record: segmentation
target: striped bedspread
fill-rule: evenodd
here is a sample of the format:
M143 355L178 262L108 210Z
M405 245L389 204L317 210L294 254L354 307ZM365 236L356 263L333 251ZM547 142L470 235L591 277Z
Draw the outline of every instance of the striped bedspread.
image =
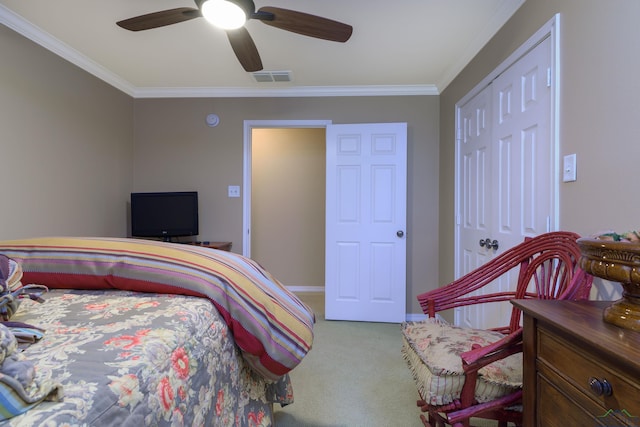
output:
M42 284L51 288L82 289L117 289L133 291L179 294L206 297L212 301L228 325L248 364L267 379L275 381L299 364L312 347L314 315L310 309L254 261L237 254L195 246L136 239L85 237L47 237L0 242L0 253L20 262L24 271L23 284Z

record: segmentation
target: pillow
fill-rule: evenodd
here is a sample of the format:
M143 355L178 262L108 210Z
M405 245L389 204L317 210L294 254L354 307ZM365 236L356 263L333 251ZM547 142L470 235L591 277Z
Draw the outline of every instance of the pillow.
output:
M206 297L213 302L231 329L236 343L250 365L267 379L276 380L298 365L312 347L314 315L310 309L253 260L234 253L195 246L136 239L90 237L86 238L64 237L51 237L0 242L0 252L20 262L23 270L23 281L53 288L82 289L119 289L146 292L170 293Z

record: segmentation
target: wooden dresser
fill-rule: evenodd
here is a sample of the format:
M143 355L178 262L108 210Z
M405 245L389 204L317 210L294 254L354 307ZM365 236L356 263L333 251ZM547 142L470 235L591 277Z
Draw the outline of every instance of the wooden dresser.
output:
M524 427L538 426L543 427L640 426L640 332L636 332L605 323L602 319L603 309L611 302L593 301L517 300L512 303L523 311L524 367Z

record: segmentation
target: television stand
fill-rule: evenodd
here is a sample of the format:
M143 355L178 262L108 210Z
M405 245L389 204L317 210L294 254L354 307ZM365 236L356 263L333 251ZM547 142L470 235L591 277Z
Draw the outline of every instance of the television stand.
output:
M191 242L187 244L189 244L203 247L221 250L228 251L230 251L232 246L232 242L214 242L204 241L202 242Z

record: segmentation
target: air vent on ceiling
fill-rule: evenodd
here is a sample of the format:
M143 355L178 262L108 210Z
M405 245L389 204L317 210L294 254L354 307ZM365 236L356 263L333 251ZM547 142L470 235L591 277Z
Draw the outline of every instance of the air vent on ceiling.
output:
M269 82L288 82L292 81L291 75L291 71L260 71L252 73L254 78L258 83Z

